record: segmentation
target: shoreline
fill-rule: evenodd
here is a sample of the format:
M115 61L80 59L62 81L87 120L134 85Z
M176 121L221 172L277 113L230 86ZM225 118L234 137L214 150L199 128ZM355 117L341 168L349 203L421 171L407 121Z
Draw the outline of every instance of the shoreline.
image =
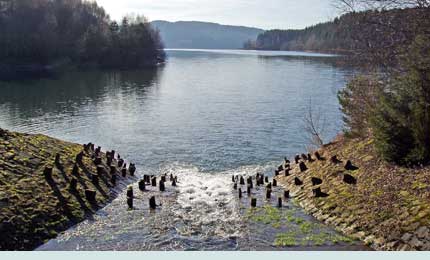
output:
M125 166L121 165L117 158L108 160L110 152L101 152L100 148L94 148L93 144L83 145L66 142L40 134L23 134L0 129L0 204L1 208L0 217L0 232L1 236L0 245L0 250L33 250L48 240L56 237L60 233L89 218L116 198L128 185L137 181L130 169L126 169L126 177L122 172ZM115 183L111 180L114 174L116 178Z
M301 171L299 164L292 162L292 167L286 177L285 171L281 171L277 177L279 183L295 197L302 208L312 216L346 235L351 236L362 241L367 245L376 250L400 251L421 250L430 250L430 206L428 202L430 195L428 191L430 187L430 168L410 169L390 165L378 159L373 147L373 141L369 139L361 140L347 140L340 136L332 143L326 145L317 151L323 159L318 161L312 153L312 161L300 159L306 167L306 171ZM345 163L350 159L354 168L346 170ZM295 184L295 178L301 179L303 185ZM333 160L333 155L337 161Z

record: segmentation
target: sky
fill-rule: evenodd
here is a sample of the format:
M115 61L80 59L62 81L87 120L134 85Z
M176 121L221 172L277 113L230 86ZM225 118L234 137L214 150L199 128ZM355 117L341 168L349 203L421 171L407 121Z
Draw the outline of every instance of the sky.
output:
M239 25L255 27L265 29L301 29L314 24L330 20L337 16L337 10L332 6L333 0L97 0L97 3L105 8L112 18L118 20L124 15L129 14L143 14L151 20L184 21L204 21L232 25Z

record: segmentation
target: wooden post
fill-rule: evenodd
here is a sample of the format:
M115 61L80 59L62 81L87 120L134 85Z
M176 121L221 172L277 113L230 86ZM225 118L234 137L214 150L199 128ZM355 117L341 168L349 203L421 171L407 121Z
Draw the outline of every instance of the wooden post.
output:
M242 197L242 190L243 189L239 188L239 199L243 198Z
M85 192L86 199L90 202L96 202L96 191L88 189L86 189Z
M130 164L129 168L129 172L131 176L135 176L134 175L136 171L136 167L135 164Z
M125 178L127 174L127 168L124 167L124 169L123 167L121 173L122 171L122 177L124 177Z
M159 190L162 192L166 191L165 190L165 182L161 179L159 182Z
M290 192L286 190L284 192L284 198L286 199L290 198Z
M79 168L77 164L74 164L72 171L72 175L77 176L79 175Z
M130 185L127 189L127 197L132 197L130 198L134 197L133 194L133 187L131 186Z
M268 176L265 176L265 183L269 183L269 179Z
M94 160L94 164L97 165L99 165L103 162L102 161L101 157L96 157Z
M282 208L282 198L280 197L278 197L278 207L281 208Z
M256 206L257 208L257 199L256 198L252 198L251 201L251 207L255 208Z
M146 189L145 181L143 180L141 180L138 182L139 190L143 191L147 190Z
M58 152L55 157L55 163L56 165L60 165L61 163L60 159L60 155Z
M236 191L237 189L237 183L234 183L233 187Z
M128 207L130 210L133 209L133 197L127 197L127 203Z
M276 187L277 185L277 180L275 179L273 179L272 184L272 186Z
M240 176L240 185L245 185L245 181L243 177L244 176Z
M112 174L111 178L111 182L114 187L116 184L117 176L114 172L114 174Z
M157 205L156 206L155 196L153 196L149 199L149 203L150 209L154 209L152 210L156 209Z
M53 180L52 176L53 172L53 168L50 166L46 166L43 172L44 175L47 180L51 181Z
M271 194L272 190L270 189L266 189L266 199L271 199Z
M69 189L72 191L76 191L77 189L78 180L77 179L73 177L70 182Z
M94 185L98 185L99 183L99 175L97 174L91 174L91 178L92 182Z
M248 185L247 190L248 196L251 196L251 187L252 186Z
M152 177L151 181L151 185L154 187L158 186L157 185L157 182L156 177Z
M172 182L172 186L175 187L177 186L176 179L177 178L173 178Z

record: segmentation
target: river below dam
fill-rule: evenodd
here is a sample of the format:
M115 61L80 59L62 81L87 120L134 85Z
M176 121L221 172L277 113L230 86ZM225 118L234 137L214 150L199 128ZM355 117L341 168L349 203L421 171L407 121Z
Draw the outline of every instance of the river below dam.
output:
M155 187L144 193L136 189L135 210L127 210L124 193L90 219L74 227L37 249L42 250L367 250L361 243L345 237L317 221L302 211L293 199L286 201L281 209L277 208L277 195L284 191L279 187L274 188L273 200L264 200L264 187L255 189L251 195L259 198L257 209L249 209L249 194L239 198L231 180L232 175L254 176L258 172L271 176L283 159L305 151L312 144L304 130L304 118L310 107L323 117L325 124L323 136L326 142L333 138L342 130L342 117L336 95L354 71L339 64L336 56L295 52L271 52L228 50L167 50L168 61L157 69L134 71L89 71L64 73L54 78L13 82L0 82L0 127L20 132L41 133L72 142L83 143L93 142L107 150L115 149L125 159L136 164L139 175L173 174L178 176L178 187L167 186L167 191L161 194ZM153 212L148 209L148 198L154 194L163 205Z

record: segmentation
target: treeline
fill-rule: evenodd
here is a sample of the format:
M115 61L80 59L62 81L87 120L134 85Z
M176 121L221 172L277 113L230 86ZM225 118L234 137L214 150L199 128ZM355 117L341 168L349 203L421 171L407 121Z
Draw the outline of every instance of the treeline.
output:
M157 31L153 29L144 17L124 17L120 23L111 20L109 16L102 7L98 6L96 2L77 0L0 0L0 65L7 66L27 64L44 66L67 63L82 66L90 65L111 68L135 68L155 65L165 59L162 42Z
M390 35L386 35L380 32L391 33L393 37L398 37L400 34L393 33L393 28L400 32L406 30L411 30L407 27L416 27L415 21L418 19L411 19L411 17L423 18L428 17L426 8L410 8L408 9L400 9L380 10L376 9L359 12L350 12L339 17L330 22L323 23L308 27L302 30L273 30L267 31L259 35L255 41L249 41L244 44L244 48L248 49L271 50L298 51L310 51L340 53L347 53L367 49L366 42L361 39L368 39L369 34L373 34L374 39L378 40L382 37L390 37ZM396 41L401 39L394 39Z

